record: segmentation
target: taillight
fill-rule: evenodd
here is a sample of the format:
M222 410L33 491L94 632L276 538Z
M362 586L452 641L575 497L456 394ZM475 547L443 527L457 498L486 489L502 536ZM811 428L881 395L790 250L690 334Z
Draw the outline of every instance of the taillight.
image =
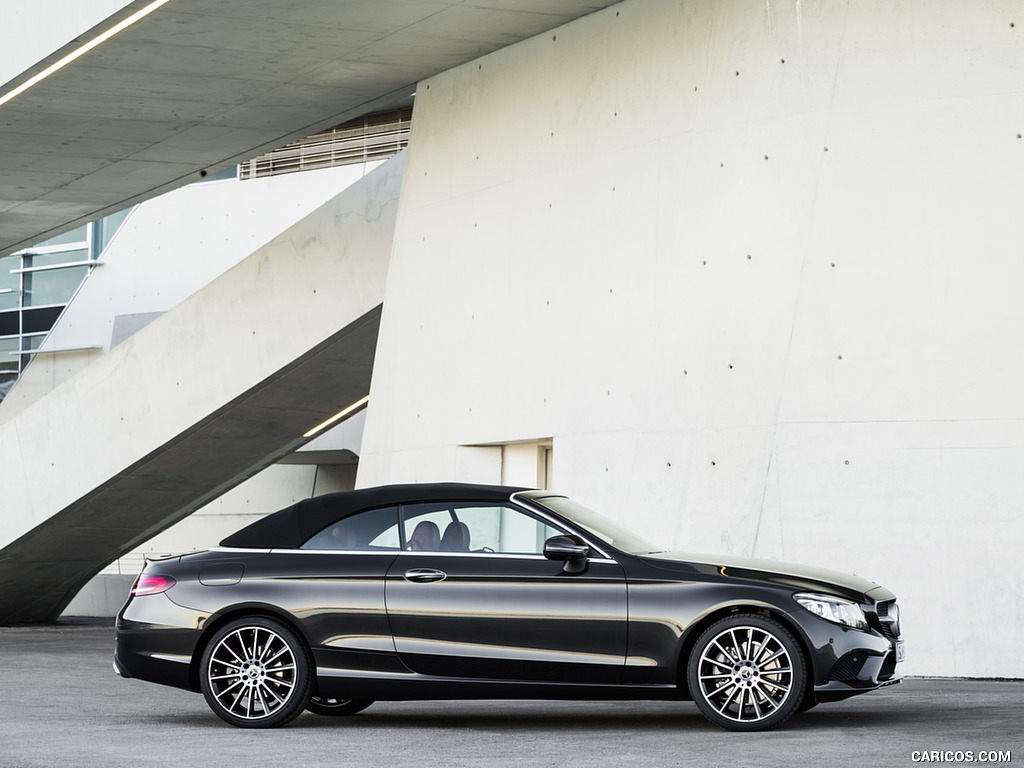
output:
M155 575L143 573L139 575L130 591L130 596L137 596L157 594L164 592L174 586L176 582L174 578L170 576Z

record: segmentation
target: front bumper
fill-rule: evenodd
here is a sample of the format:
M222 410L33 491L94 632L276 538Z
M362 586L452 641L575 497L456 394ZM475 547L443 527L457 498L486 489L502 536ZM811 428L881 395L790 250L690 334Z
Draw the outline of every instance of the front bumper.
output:
M899 669L904 657L902 640L890 640L873 633L849 633L846 640L856 646L839 655L827 673L827 680L818 682L814 687L814 698L820 702L841 700L859 694L902 683L902 675Z

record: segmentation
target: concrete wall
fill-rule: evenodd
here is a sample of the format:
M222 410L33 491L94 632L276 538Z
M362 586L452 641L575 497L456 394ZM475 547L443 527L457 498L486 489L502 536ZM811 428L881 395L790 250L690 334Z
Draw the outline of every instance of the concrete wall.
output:
M608 512L669 547L784 559L857 572L887 585L901 597L911 674L1023 677L1024 660L1015 650L1024 628L1024 570L1017 549L1024 532L1024 354L1024 261L1020 260L1019 202L1024 194L1024 23L1019 2L807 2L631 0L420 83L359 472L359 484L447 479L498 481L502 471L492 445L554 438L554 487Z

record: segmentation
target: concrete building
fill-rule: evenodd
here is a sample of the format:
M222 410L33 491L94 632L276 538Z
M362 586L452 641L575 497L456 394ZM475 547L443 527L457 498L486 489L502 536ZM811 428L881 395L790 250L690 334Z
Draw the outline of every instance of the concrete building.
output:
M64 68L134 126L91 152L114 151L96 171L84 156L64 157L76 178L36 178L27 160L0 195L36 184L37 192L0 216L7 253L99 215L358 115L415 102L408 151L280 229L207 286L16 413L20 383L0 408L0 460L7 494L0 543L0 581L7 592L23 573L44 574L77 541L90 554L47 587L64 605L89 575L306 443L303 430L369 394L355 480L359 485L445 479L549 485L602 510L671 548L803 561L857 572L886 584L902 598L911 674L1024 678L1014 639L1024 630L1024 569L1017 555L1024 487L1016 471L1024 454L1021 262L1014 214L1024 176L1021 3L875 3L626 0L620 3L293 3L309 17L284 19L257 1L214 17L200 0L172 0L105 45ZM150 65L131 92L120 87L119 65L176 55L177 29L212 52L172 77ZM25 156L45 155L24 131L47 118L30 100L64 91L44 84L0 106L1 139L20 125ZM231 62L264 84L235 88L222 68L247 35L277 43ZM17 85L62 44L50 41L1 77ZM176 445L204 455L246 446L215 472L175 454ZM81 30L141 8L113 1ZM217 371L209 391L194 378L167 378L169 370ZM124 106L141 87L147 90L144 120ZM86 467L74 467L89 441L102 453ZM177 117L160 117L159 104L181 104ZM188 351L167 355L182 338Z

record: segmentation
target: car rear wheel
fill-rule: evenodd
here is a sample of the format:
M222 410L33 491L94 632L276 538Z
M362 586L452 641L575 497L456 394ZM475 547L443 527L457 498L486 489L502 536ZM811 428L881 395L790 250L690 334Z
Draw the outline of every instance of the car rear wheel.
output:
M306 706L307 710L316 714L326 716L345 716L355 714L369 707L374 702L370 700L351 700L316 696L312 696Z
M743 731L765 730L778 726L799 710L804 697L807 666L803 649L787 628L773 619L754 614L739 614L720 620L707 629L698 640L688 661L688 682L693 699L703 714L713 723L732 730Z
M259 728L283 725L301 713L308 702L311 683L311 667L304 644L292 630L278 621L265 617L249 617L232 621L217 631L205 648L201 662L201 687L208 706L223 720L238 727Z

